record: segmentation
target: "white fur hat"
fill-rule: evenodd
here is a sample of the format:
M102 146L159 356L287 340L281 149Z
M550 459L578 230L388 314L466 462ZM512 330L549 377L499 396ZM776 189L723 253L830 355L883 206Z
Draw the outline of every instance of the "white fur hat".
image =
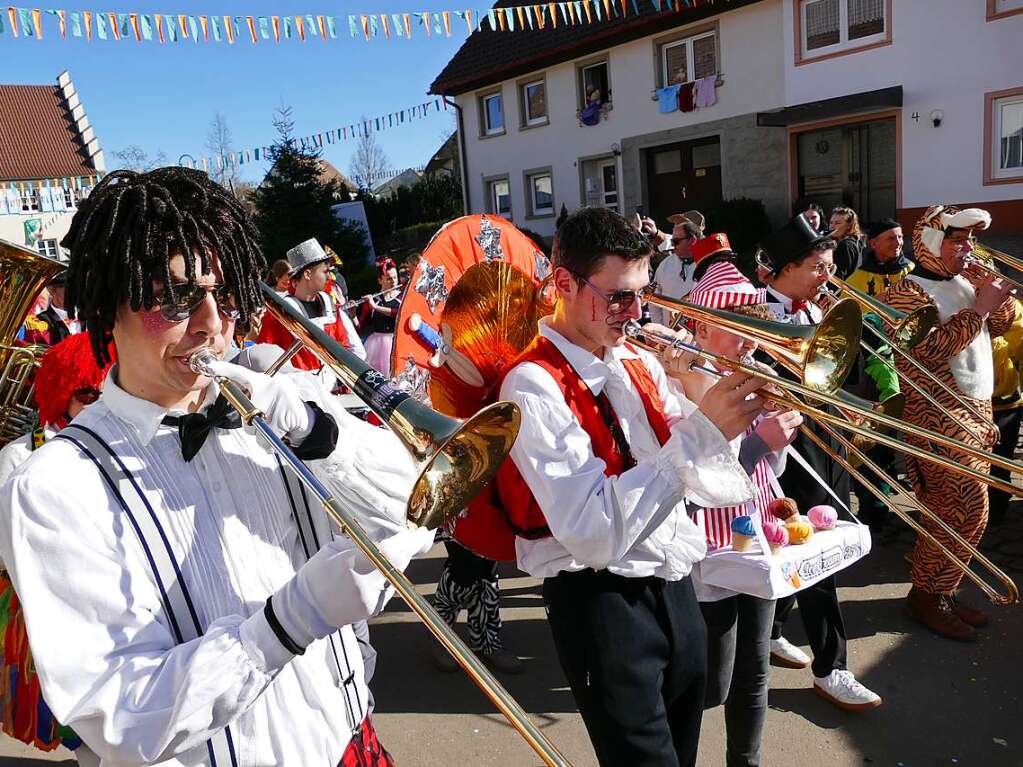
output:
M951 213L943 206L937 206L929 211L928 221L931 225L921 231L920 236L921 240L935 258L940 258L940 251L946 232L949 228L963 229L970 228L989 229L992 219L988 211L977 208L970 208L959 210L953 209ZM940 228L932 224L940 224Z

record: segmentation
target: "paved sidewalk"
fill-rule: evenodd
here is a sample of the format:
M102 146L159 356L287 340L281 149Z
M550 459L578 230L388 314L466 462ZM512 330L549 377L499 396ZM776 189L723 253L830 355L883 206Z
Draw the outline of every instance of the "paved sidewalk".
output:
M764 739L763 765L793 767L861 767L867 765L926 767L941 765L1023 766L1023 731L1020 721L1023 680L1023 607L992 608L993 622L976 644L951 643L920 630L906 617L901 603L909 588L904 556L913 538L908 529L840 577L842 599L850 638L850 667L885 699L884 707L861 715L841 712L812 694L810 673L773 668L768 721ZM372 639L381 656L373 685L378 706L375 718L382 739L403 767L447 767L464 764L482 767L532 767L541 763L463 674L441 674L428 660L434 642L407 608L396 600L372 627ZM508 688L576 767L592 767L596 762L556 661L539 596L539 584L506 568L501 587L507 644L528 658L524 675L503 678ZM1016 503L1005 525L985 536L984 549L1019 580L1023 574L1023 505ZM705 715L699 763L702 767L723 765L724 734L721 708ZM0 765L44 766L67 759L66 753L45 756L5 739L0 742ZM434 590L444 550L437 546L429 558L414 562L408 573L426 594ZM801 624L794 616L786 631L789 638L806 647ZM966 593L980 603L972 586Z

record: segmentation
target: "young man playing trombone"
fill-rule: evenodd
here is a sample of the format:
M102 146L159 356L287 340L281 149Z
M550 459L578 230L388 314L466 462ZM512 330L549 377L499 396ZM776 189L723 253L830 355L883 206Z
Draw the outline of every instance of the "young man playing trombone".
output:
M68 302L88 325L94 352L102 365L112 338L118 355L98 401L20 467L0 491L0 550L24 607L31 645L43 692L56 717L76 731L101 764L192 765L389 765L370 723L360 653L350 626L379 609L390 594L384 579L346 539L334 540L324 514L311 512L297 483L237 420L211 380L192 371L189 357L202 349L224 358L237 321L244 323L261 305L258 281L265 267L252 222L231 195L200 171L165 167L148 173L112 172L82 202L63 245L71 250ZM393 530L380 547L399 568L432 539L432 532L405 528L402 491L415 480L411 465L403 467L396 441L331 405L303 373L268 377L225 362L216 362L216 373L241 381L270 424L304 459L324 459L322 475L365 516L377 515L378 531Z
M812 667L815 692L838 707L854 711L874 708L882 704L880 696L862 685L847 668L846 633L834 576L830 576L789 597L778 600L772 637L772 656L782 665L794 668ZM816 325L824 318L821 308L814 302L835 270L833 258L835 241L822 237L800 214L761 244L761 265L769 270L767 280L768 306L775 320L801 325ZM841 505L848 506L850 489L848 473L804 435L799 435L792 447L804 461L789 460L781 485L786 495L794 499L802 513L819 504L831 504L834 496ZM783 626L797 601L813 655L813 660L782 636ZM806 424L828 442L828 435L812 424Z
M991 338L1009 330L1016 314L1009 284L999 279L996 272L968 265L975 231L989 227L991 215L985 210L934 206L915 224L912 237L916 268L888 292L886 302L900 311L913 311L929 303L936 306L942 323L909 353L964 398L985 421L902 360L897 358L898 372L911 378L926 392L926 398L913 389L906 389L905 420L989 450L999 435L990 422L994 377ZM907 604L910 616L939 635L958 640L974 639L977 629L987 624L987 616L980 610L962 603L956 593L963 573L949 561L946 554L920 536L913 553L912 587ZM907 456L907 467L920 500L976 547L987 525L989 499L985 484L923 460ZM969 564L969 554L926 518L922 523L955 556ZM986 473L989 463L949 450L954 460ZM907 436L907 440L925 450L933 450L931 444ZM973 433L986 438L980 445Z
M619 215L603 208L586 208L570 216L558 230L553 253L553 279L558 301L553 315L540 322L539 335L515 363L501 385L501 398L515 401L523 412L519 437L497 478L502 504L517 532L516 551L519 568L543 580L544 601L559 658L602 767L672 767L695 764L705 691L707 634L688 574L705 552L704 535L685 514L685 497L705 507L745 503L755 491L729 445L762 411L759 380L743 375L733 375L709 388L698 409L673 392L657 359L626 344L623 324L638 318L649 283L650 243Z

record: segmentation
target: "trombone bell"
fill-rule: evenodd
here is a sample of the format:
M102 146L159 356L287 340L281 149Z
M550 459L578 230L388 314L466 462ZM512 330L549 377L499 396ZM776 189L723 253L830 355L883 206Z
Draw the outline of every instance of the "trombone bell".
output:
M725 310L702 307L686 301L655 294L648 299L650 303L722 329L758 343L771 353L782 357L801 372L803 384L819 392L830 393L840 388L856 360L862 331L862 313L856 301L849 299L838 301L818 325L795 325L741 315Z
M833 275L828 279L837 287L860 305L864 312L877 314L891 330L893 342L903 349L912 348L922 341L933 328L939 324L939 317L936 307L929 304L919 308L908 314L893 308L867 293L849 285L847 281Z
M408 519L420 526L436 528L461 512L489 483L511 448L519 430L520 414L515 403L500 401L487 406L465 421L446 416L424 405L393 385L385 375L376 370L328 336L318 327L289 306L269 286L261 285L268 309L286 329L320 358L403 442L417 464L418 476L407 506Z

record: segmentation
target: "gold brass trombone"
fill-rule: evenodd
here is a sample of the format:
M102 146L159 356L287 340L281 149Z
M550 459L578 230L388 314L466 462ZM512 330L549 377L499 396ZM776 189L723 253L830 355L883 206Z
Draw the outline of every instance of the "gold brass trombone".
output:
M938 312L935 306L928 304L908 314L895 309L850 285L843 279L833 275L829 279L834 286L861 305L864 311L877 315L889 329L890 338L867 322L865 326L879 340L889 344L893 351L920 374L927 378L976 418L996 429L994 423L913 357L909 350L922 341L939 322ZM896 373L924 397L928 397L912 379L906 377L896 369ZM983 444L982 437L964 425L964 429ZM950 412L939 403L935 403L948 417L957 420ZM877 353L861 340L860 346L872 355ZM891 364L879 356L886 365Z
M656 294L647 299L650 303L726 330L746 339L755 341L778 358L797 369L805 386L814 390L830 393L840 388L855 362L858 353L857 346L862 330L862 314L856 302L851 300L838 301L827 313L820 324L813 326L792 325L754 317L739 316L728 311L703 307L681 299Z
M833 375L826 380L833 385L832 389L776 379L778 384L799 394L842 409L883 426L971 456L1014 473L1023 474L1023 463L1005 458L934 431L889 416L883 413L845 402L833 393L845 378ZM699 307L684 301L655 295L647 299L652 303L683 314L695 320L711 323L745 338L760 342L759 329L766 323L767 332L776 333L779 327L790 328L785 324L741 316L730 312ZM815 338L814 345L806 346L805 360L816 360L819 366L835 371L839 369L836 360L853 358L857 352L856 341L862 328L862 321L858 323L848 339L843 339L840 332L846 323L827 323L828 318L839 306L850 305L856 308L855 315L849 314L846 319L859 318L859 306L847 299L838 302L816 329L829 326L829 335L824 339ZM1022 489L946 458L883 435L876 435L877 441L958 472L1014 495L1023 496ZM761 346L797 375L807 376L796 354L776 355L772 347L776 340L772 338ZM847 420L822 411L821 418L832 418L836 426L852 430L853 426ZM816 326L791 326L794 330L801 328L812 332ZM833 355L830 362L821 363L819 358ZM748 367L744 372L756 375L756 371Z
M367 365L286 304L265 284L262 289L269 311L343 381L397 434L421 469L407 508L408 517L422 526L434 528L456 514L485 487L507 455L518 432L520 414L513 402L496 402L464 421L442 415L397 390L385 376ZM352 514L272 430L238 384L224 377L215 377L225 397L321 502L326 512L365 554L426 626L548 767L569 767L569 762L529 718L516 701L402 573L395 569ZM209 359L198 354L189 360L193 370L210 376Z
M943 552L965 575L977 584L991 601L998 604L1012 604L1018 601L1018 589L1011 579L958 533L917 499L910 495L910 503L925 517L940 527L1003 584L1006 594L1001 594L984 581L927 530L896 505L870 482L846 459L830 448L820 438L804 425L800 430L831 457L837 461L894 513ZM767 379L783 388L795 383L778 378L763 369L736 362L680 341L675 335L643 327L631 320L623 329L632 342L657 353L670 346L685 348L701 359L734 371L747 373ZM838 433L832 424L842 425L860 436L881 441L871 430L860 427L808 405L795 397L782 394L768 393L766 399L782 406L796 410L816 420L831 435L850 452L851 456L873 471L893 487L899 486L854 443ZM720 371L696 365L693 369L716 376L723 376ZM843 399L847 405L858 399L847 394Z
M1018 296L1023 292L1023 282L1007 275L1002 271L994 267L994 263L998 262L1023 274L1023 261L995 248L976 242L972 248L972 252L965 257L967 264L990 273L1005 282L1013 286L1013 293Z

